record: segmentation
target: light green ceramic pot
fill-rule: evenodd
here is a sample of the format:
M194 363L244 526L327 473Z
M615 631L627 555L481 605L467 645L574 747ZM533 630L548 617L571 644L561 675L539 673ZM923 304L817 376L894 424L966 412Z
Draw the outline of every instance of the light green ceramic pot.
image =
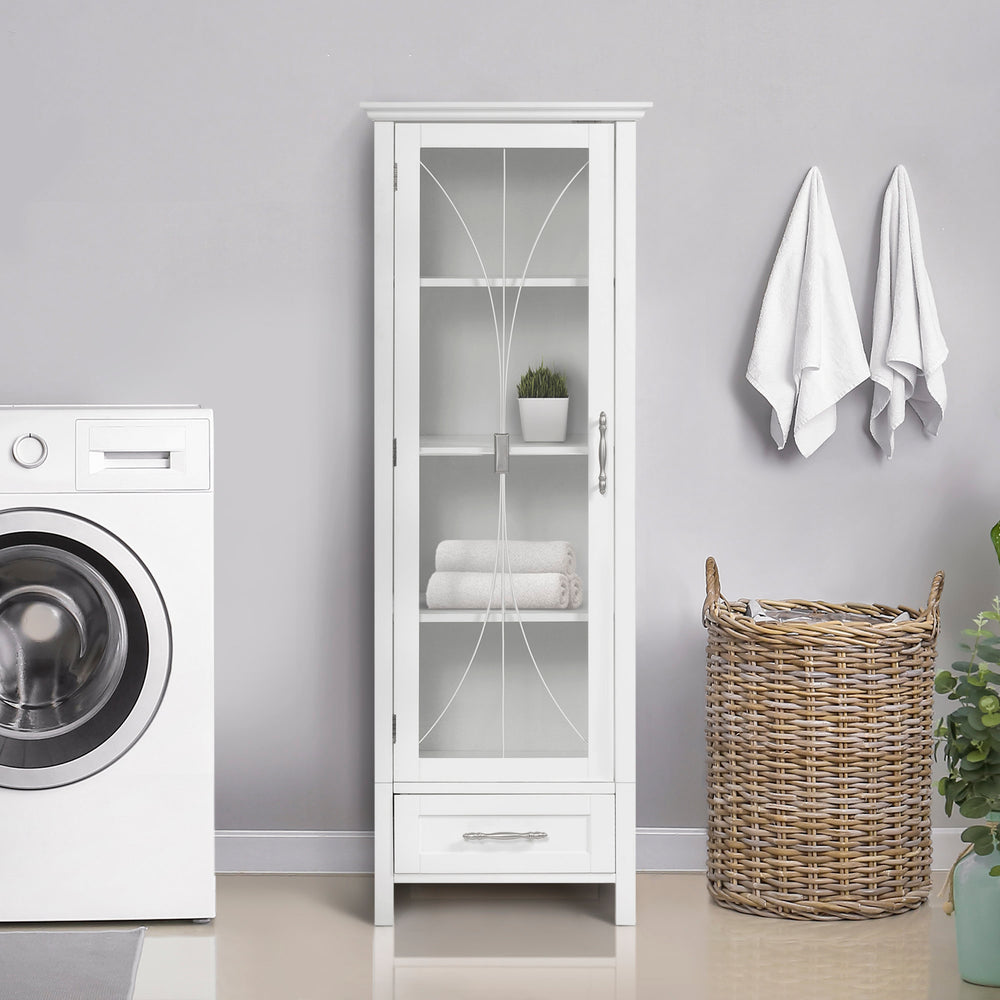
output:
M1000 863L1000 851L996 850L986 857L970 853L957 864L954 873L954 898L959 972L964 981L985 986L1000 987L1000 877L989 876L989 870ZM1000 812L993 812L986 818L988 822L1000 822Z

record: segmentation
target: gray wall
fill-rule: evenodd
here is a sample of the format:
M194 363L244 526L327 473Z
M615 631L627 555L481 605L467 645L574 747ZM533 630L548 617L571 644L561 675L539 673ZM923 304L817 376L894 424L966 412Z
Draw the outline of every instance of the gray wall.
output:
M639 126L639 825L702 826L703 559L717 556L726 594L924 603L934 570L945 568L945 660L966 620L1000 588L1000 575L985 532L1000 514L1000 465L993 456L1000 349L996 315L1000 79L994 59L1000 12L995 0L704 0L700 4L511 0L503 6L443 0L346 3L263 0L0 0L0 345L0 400L16 402L201 402L217 410L218 594L218 826L230 829L371 829L371 127L356 105L363 99L650 99L657 105ZM947 367L951 403L938 441L908 424L898 437L896 459L885 463L865 431L870 389L857 389L841 407L838 434L808 461L769 443L767 405L742 380L766 277L793 198L810 164L822 168L868 341L880 203L891 169L907 164L921 213L926 254L952 356Z

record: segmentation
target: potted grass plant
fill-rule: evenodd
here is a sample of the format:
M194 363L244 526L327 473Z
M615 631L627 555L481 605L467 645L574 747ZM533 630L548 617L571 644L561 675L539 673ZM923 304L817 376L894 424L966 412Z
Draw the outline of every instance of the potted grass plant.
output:
M527 442L562 442L566 437L568 410L568 395L566 379L562 373L550 369L542 361L537 369L529 367L519 380L517 387L519 411L523 439Z
M957 807L961 815L972 822L960 835L966 846L949 874L949 898L944 908L955 916L960 977L968 982L1000 988L1000 636L997 631L1000 620L1000 598L994 598L992 608L976 616L973 628L964 630L968 641L962 644L968 656L952 664L952 669L938 672L934 689L958 705L936 725L936 753L941 750L948 770L937 786L944 799L947 816ZM1000 522L990 534L1000 557Z

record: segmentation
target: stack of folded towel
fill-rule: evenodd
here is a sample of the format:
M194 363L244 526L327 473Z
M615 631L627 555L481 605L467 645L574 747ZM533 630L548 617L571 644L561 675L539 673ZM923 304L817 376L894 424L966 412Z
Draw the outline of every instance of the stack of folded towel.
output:
M520 610L554 610L579 608L583 601L583 584L576 572L576 560L572 547L565 541L507 541L506 559L502 550L498 560L496 540L459 540L443 540L436 549L435 570L428 581L426 599L428 609L460 609L513 608L515 603Z

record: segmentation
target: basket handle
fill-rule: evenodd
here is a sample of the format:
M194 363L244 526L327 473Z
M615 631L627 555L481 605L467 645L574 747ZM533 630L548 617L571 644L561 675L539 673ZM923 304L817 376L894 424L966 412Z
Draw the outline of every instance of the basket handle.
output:
M709 556L706 561L706 599L703 606L703 625L707 627L709 622L709 614L715 612L721 598L721 588L717 564L713 557Z
M945 575L943 571L938 571L933 578L926 611L927 616L936 620L939 616L939 606L944 583Z

